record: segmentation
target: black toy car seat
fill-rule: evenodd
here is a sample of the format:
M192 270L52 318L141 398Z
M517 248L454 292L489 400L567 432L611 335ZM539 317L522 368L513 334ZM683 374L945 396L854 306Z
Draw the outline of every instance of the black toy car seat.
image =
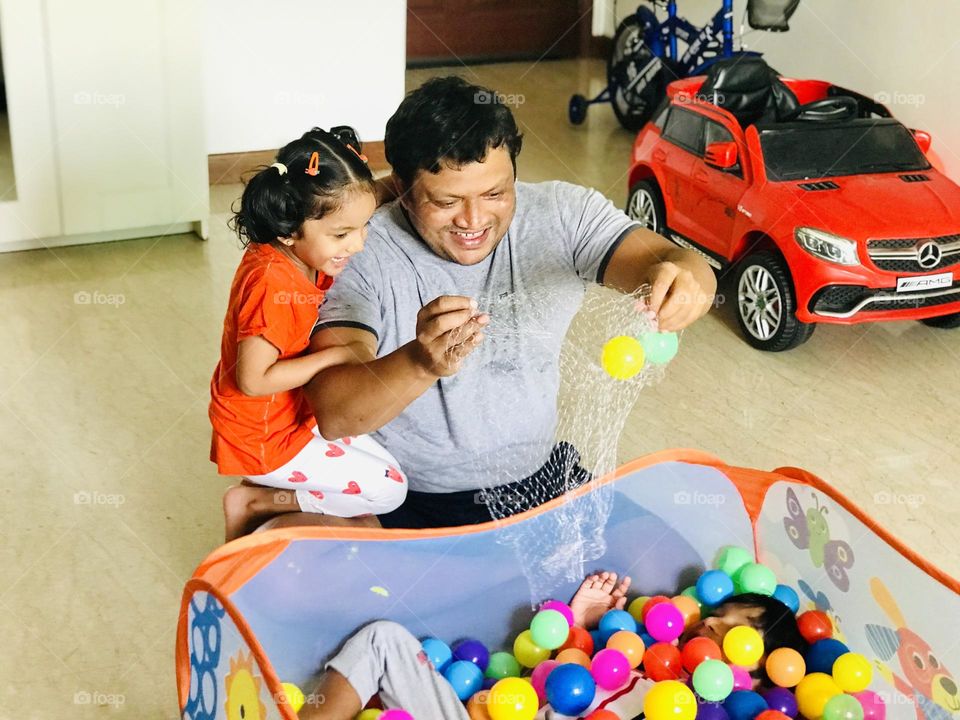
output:
M730 112L744 128L758 122L778 122L795 118L801 107L794 93L780 80L778 75L762 58L754 56L739 56L718 61L711 66L699 93L700 97Z

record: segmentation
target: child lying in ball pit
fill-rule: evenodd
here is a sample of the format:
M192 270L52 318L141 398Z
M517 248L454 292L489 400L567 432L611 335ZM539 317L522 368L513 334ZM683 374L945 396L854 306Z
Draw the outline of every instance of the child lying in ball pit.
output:
M378 621L366 626L348 639L341 651L329 661L310 698L318 699L299 710L299 720L353 720L375 694L379 695L385 708L402 708L416 720L487 720L486 710L467 710L448 681L433 668L418 640L400 624L387 621ZM718 605L709 616L691 625L676 642L682 647L694 637L707 637L721 646L728 631L740 625L752 626L764 640L764 654L754 666L748 667L755 689L771 686L764 669L765 656L777 648L790 647L802 653L806 647L793 612L780 601L768 596L750 593L734 596ZM616 573L604 572L586 578L570 602L575 624L586 629L595 628L604 614L611 609L623 609L631 579L625 576L620 583ZM654 682L635 669L626 685L610 692L598 687L593 702L581 717L586 717L598 709L606 709L622 720L632 720L642 715L644 698ZM540 720L559 720L567 718L546 705L535 716Z

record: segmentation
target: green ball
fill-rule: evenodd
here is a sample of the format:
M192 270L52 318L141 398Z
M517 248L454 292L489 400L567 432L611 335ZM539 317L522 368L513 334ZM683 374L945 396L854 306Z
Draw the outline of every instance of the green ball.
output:
M723 571L732 578L738 570L746 564L754 562L754 555L742 547L734 546L726 546L720 551L714 564L715 568Z
M679 344L678 335L673 332L653 332L643 334L639 338L643 347L646 357L651 363L658 364L665 364L674 358L678 352Z
M519 677L521 673L521 668L519 663L511 653L507 652L497 652L490 655L489 663L485 673L485 677L499 680L510 677Z
M864 716L864 710L858 699L849 694L840 694L830 698L824 707L823 716L823 720L863 720Z
M731 694L734 684L734 678L732 670L726 663L716 659L708 659L703 661L695 668L692 678L693 688L700 697L710 702L721 702Z
M557 649L566 641L569 634L570 627L565 616L557 610L548 609L538 612L534 617L530 626L531 635L535 644L542 648L549 650Z
M691 586L684 589L680 594L684 596L690 597L695 600L702 613L704 605L697 595L696 586Z
M758 563L748 563L741 567L733 578L738 594L747 593L755 593L763 595L772 596L777 584L776 575L770 568Z

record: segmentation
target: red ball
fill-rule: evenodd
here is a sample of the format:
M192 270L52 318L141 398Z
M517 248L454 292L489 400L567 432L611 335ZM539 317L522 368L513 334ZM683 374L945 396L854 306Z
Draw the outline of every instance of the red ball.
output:
M723 660L722 652L718 644L710 638L702 637L695 637L687 642L684 646L681 652L683 668L691 674L699 664L705 660L710 659Z
M585 720L621 720L619 715L607 709L598 709L591 713Z
M589 656L593 656L594 646L593 638L587 630L579 626L574 625L570 627L569 633L567 639L559 649L561 651L566 649L573 648L581 650Z
M668 643L656 643L646 650L643 661L643 666L647 677L656 682L667 680L676 680L681 677L682 669L681 653L678 648Z
M648 612L656 605L665 602L670 602L670 598L663 595L658 595L650 598L644 605L641 611L641 618L645 623Z
M799 630L806 642L811 644L819 640L832 637L833 633L833 627L829 617L825 612L818 610L812 610L805 612L798 616L797 621Z
M792 720L789 716L780 711L772 709L767 709L758 714L754 720Z

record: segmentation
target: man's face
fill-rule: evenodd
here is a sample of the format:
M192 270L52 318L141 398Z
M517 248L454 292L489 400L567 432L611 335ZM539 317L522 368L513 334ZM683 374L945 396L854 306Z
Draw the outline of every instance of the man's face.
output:
M715 641L722 649L724 637L732 628L742 625L746 625L758 630L762 636L758 621L763 611L762 608L736 604L727 604L719 607L714 614L695 623L685 631L680 640L681 647L688 641L695 637L705 637ZM751 672L759 668L760 663L744 668ZM765 657L759 661L764 662Z
M514 171L508 150L503 146L488 152L483 162L470 163L458 168L444 166L437 175L426 171L419 171L409 191L402 200L415 228L434 253L443 258L465 266L481 262L491 253L506 233L514 214L516 204Z

